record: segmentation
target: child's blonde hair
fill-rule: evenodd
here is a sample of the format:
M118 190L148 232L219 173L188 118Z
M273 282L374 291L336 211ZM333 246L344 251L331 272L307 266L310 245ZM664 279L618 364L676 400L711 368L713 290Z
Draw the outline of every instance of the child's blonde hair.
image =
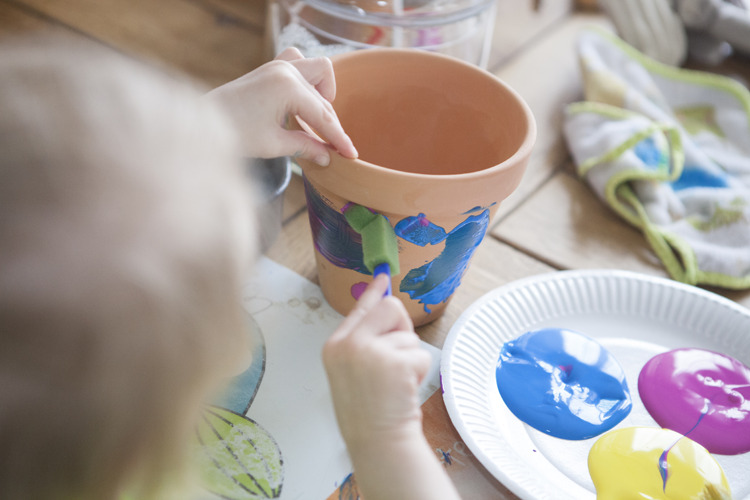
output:
M152 498L162 486L162 478L182 466L202 398L236 367L235 353L242 351L243 318L239 300L241 265L253 254L246 182L241 173L236 143L225 118L202 99L194 86L103 49L57 41L37 43L22 42L0 45L0 497L17 500L47 498L110 499L129 489L135 498Z

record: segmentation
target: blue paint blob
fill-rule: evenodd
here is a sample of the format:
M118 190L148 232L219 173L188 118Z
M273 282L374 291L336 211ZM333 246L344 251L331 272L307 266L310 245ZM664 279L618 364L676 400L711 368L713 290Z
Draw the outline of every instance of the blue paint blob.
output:
M705 168L694 165L685 164L680 177L671 183L673 190L678 191L690 188L697 187L725 188L729 186L729 181L727 175L718 169L712 172ZM659 148L659 147L651 136L637 143L633 151L646 167L654 170L667 169L669 156L667 152Z
M423 247L440 243L447 237L445 230L427 220L424 214L420 213L417 217L412 216L407 217L398 222L394 228L396 235L409 242L417 245Z
M595 341L579 333L570 330L554 328L547 328L528 332L514 340L505 343L501 350L496 370L497 387L503 400L512 413L525 423L540 431L555 437L573 440L580 440L594 437L612 428L628 415L632 407L630 394L623 369L612 354Z
M654 170L657 170L661 168L666 168L667 164L667 154L659 148L652 137L647 137L636 144L633 150L637 157L642 161L644 165Z
M446 234L444 229L429 222L423 224L418 218L410 217L404 219L395 226L396 234L403 239L422 246L429 244L433 245L445 241L444 249L435 259L420 267L410 270L401 281L399 289L424 305L424 309L428 314L431 310L428 306L445 302L457 288L475 250L485 235L489 222L489 209L484 209L480 214L470 216Z
M702 168L686 164L679 178L671 183L673 190L677 191L695 187L727 188L729 185L728 177L723 172L710 172Z

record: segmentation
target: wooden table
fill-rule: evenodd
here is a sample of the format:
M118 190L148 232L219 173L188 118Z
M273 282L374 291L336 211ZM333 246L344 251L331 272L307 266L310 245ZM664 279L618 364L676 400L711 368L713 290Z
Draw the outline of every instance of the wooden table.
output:
M639 231L624 222L595 198L591 190L576 176L561 131L563 105L582 99L582 88L573 44L580 30L587 24L609 25L606 19L597 12L576 10L573 0L540 1L500 0L488 70L514 87L531 106L538 124L538 139L526 174L518 190L500 206L488 235L476 251L472 264L443 317L417 330L422 339L440 348L453 322L468 305L490 290L520 278L556 270L598 268L626 269L657 276L667 276ZM139 58L184 71L210 88L239 76L264 62L265 0L15 0L0 0L0 39L14 34L45 33L78 39L85 38ZM268 252L268 256L316 283L317 277L301 179L295 176L285 195L282 233ZM487 490L474 492L466 498L516 498L479 468L473 473L486 477ZM750 82L750 60L736 57L718 70ZM750 307L750 291L714 290L746 307ZM436 407L436 421L444 422L444 408ZM456 432L448 425L444 432Z
M635 271L657 276L668 277L638 229L630 226L600 202L576 174L561 133L562 111L564 105L581 99L581 85L573 44L580 29L591 24L608 25L600 15L575 13L562 15L540 30L535 39L504 58L493 58L496 62L490 66L492 72L515 88L533 109L539 130L537 142L524 178L517 191L502 203L487 236L478 248L469 269L442 318L417 330L423 339L439 347L451 326L465 308L486 292L516 279L556 270L609 268ZM317 279L301 179L296 176L285 196L284 223L281 237L268 253L270 257L313 281ZM734 59L722 69L728 73L750 79L750 60ZM718 293L750 308L750 291L734 291L714 289Z

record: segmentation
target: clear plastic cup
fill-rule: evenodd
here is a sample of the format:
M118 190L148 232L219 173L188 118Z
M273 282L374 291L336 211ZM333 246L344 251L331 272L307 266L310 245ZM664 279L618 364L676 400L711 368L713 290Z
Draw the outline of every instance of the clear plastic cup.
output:
M405 48L417 48L452 56L486 69L494 25L496 0L274 0L269 11L275 53L292 46L299 48L306 57L329 56L358 49L382 47Z

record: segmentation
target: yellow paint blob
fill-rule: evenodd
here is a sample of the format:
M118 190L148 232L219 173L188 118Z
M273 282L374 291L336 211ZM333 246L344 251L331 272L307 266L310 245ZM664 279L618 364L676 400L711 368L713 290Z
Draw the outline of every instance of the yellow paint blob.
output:
M629 427L608 432L596 441L588 456L588 467L597 492L597 500L722 500L731 499L729 484L721 467L703 446L672 430L646 427Z

